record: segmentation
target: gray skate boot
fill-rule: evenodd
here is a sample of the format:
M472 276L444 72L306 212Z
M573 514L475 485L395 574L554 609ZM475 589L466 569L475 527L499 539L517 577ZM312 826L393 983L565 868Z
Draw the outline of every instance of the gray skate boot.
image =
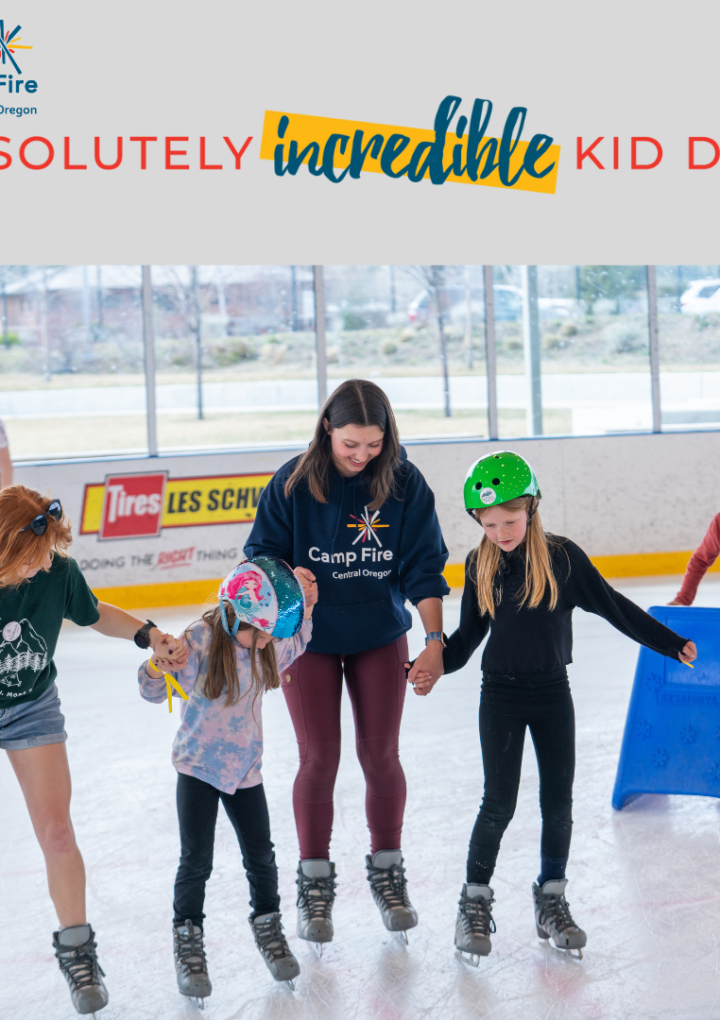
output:
M322 859L308 859L299 862L297 873L297 905L298 909L297 922L297 933L299 938L315 943L321 952L322 944L332 941L334 933L332 921L332 909L335 897L335 868L333 863Z
M537 933L540 939L549 939L556 948L568 951L577 950L578 956L582 960L582 948L586 945L587 939L586 933L576 925L569 911L569 905L564 894L568 879L546 881L541 888L535 882L532 886Z
M275 980L280 981L287 981L290 987L294 990L293 979L299 975L300 969L298 962L290 950L283 931L280 912L274 912L269 914L251 915L248 919L252 929L256 945L263 959Z
M181 994L195 999L200 1009L204 1007L204 999L211 995L212 987L208 973L206 956L203 942L204 936L202 927L195 925L188 918L184 924L173 925L174 956L178 989Z
M62 928L59 932L53 932L53 945L60 968L68 983L73 1004L79 1014L93 1014L106 1006L109 1000L108 992L102 980L104 973L98 963L96 951L95 935L89 923Z
M418 920L418 916L408 897L402 854L400 850L387 850L377 852L373 857L366 855L367 878L370 884L373 897L380 911L384 925L390 931L403 933L404 940L407 942L406 930L416 927Z
M479 966L479 956L488 956L492 948L490 934L496 931L491 909L494 900L493 891L488 885L474 884L463 884L456 921L455 938L455 946L458 951L468 954L475 966Z

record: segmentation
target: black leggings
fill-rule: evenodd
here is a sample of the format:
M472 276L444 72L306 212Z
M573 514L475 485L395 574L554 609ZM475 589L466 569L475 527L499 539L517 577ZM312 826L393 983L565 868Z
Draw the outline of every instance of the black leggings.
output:
M540 803L542 818L541 854L547 858L568 859L572 831L572 790L575 762L575 726L573 702L565 670L550 676L525 679L484 675L479 714L480 735L485 779L483 800L471 837L467 866L467 883L488 884L493 873L503 834L513 816L517 801L526 726L530 729L538 762L540 782Z
M220 799L239 840L243 863L250 888L250 904L254 914L279 911L278 881L273 844L270 839L269 817L263 785L239 789L232 794L224 793L206 782L178 772L177 803L181 843L181 856L174 889L174 924L180 924L189 919L193 924L203 927L205 887L212 871L215 828Z

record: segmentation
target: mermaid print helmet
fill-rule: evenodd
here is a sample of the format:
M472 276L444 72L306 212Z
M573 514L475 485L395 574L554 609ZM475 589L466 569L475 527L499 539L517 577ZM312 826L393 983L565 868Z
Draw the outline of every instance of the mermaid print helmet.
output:
M237 565L220 585L218 593L223 627L230 636L235 637L241 622L247 623L276 638L288 638L297 634L303 624L305 601L302 585L288 564L280 558L268 556L256 556ZM236 614L233 629L229 627L225 605L230 605Z
M470 467L464 485L464 501L467 512L472 514L474 510L499 505L525 495L535 496L540 500L541 494L537 478L527 461L516 453L509 451L497 451L481 458Z

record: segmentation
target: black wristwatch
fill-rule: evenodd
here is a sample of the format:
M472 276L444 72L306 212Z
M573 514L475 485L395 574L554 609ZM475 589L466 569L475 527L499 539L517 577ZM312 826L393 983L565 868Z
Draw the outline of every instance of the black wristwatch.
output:
M150 646L149 631L153 628L157 626L153 621L147 620L146 624L139 629L134 636L134 641L137 646L142 649L146 649Z

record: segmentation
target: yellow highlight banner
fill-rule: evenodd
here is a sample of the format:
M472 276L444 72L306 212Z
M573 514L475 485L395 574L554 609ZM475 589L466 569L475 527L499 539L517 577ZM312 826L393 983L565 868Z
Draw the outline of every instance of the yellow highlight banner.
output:
M411 181L432 180L434 184L460 183L551 194L556 192L560 147L547 135L536 135L528 142L520 140L525 110L516 107L509 116L501 138L484 135L481 126L471 120L470 129L459 138L455 130L439 130L437 117L435 130L421 129L266 110L259 157L274 162L276 176L295 175L303 164L313 176L324 176L337 184L347 177L358 178L361 172L381 173L393 178L407 176Z
M168 479L165 489L161 527L165 528L252 522L255 518L258 501L262 492L272 477L272 473L246 475ZM81 534L97 534L100 530L105 489L104 483L86 485L81 522Z

